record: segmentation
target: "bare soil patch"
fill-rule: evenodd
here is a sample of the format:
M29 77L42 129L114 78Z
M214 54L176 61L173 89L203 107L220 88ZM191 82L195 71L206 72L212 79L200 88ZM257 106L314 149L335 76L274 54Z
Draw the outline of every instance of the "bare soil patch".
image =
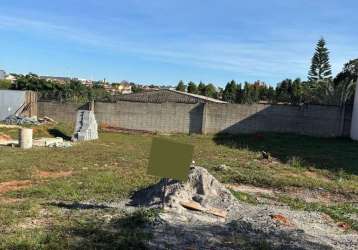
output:
M38 171L35 175L41 178L54 178L67 177L72 175L73 174L72 170L68 171L61 171L57 172L45 171Z
M30 187L32 185L30 180L14 180L12 181L4 182L0 183L0 194L2 193L6 193L12 191L14 191Z
M0 133L0 141L6 141L13 140L11 137L11 136L4 134Z

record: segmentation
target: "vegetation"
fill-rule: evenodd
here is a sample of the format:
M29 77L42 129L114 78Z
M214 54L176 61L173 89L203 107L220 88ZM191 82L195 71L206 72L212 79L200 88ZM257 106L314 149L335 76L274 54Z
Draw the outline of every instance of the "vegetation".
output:
M187 88L183 81L179 82L176 89L180 91L186 91L190 93L196 93L202 95L221 99L230 103L237 103L246 104L257 103L261 101L272 103L287 103L297 105L305 103L318 104L337 105L341 106L347 103L351 103L358 74L358 59L352 60L345 64L343 70L333 80L329 58L329 51L323 38L321 38L317 43L315 52L312 59L307 81L302 81L298 78L293 80L291 79L286 79L278 83L275 89L263 82L259 81L252 83L245 82L240 84L233 80L227 83L224 90L217 89L211 84L206 85L200 81L198 87L194 82L190 81Z
M186 86L183 81L179 81L178 86L177 84L176 90L184 92L186 91Z
M40 99L56 100L61 101L83 102L87 102L93 100L110 100L110 94L99 84L95 84L91 87L86 86L77 80L70 80L64 83L60 83L56 81L51 81L40 78L37 74L30 73L26 75L16 75L16 80L13 85L8 81L0 81L0 88L6 89L25 90L30 90L38 92Z
M292 208L298 210L303 210L311 212L321 212L326 214L330 216L330 217L338 222L343 222L350 226L353 230L358 230L358 221L351 219L350 216L352 214L358 214L358 208L354 206L354 204L349 202L345 203L338 204L332 205L327 205L316 202L306 202L301 199L297 198L293 198L286 195L281 195L277 200L282 203L286 204Z
M11 87L11 81L7 80L0 80L0 89L10 89Z

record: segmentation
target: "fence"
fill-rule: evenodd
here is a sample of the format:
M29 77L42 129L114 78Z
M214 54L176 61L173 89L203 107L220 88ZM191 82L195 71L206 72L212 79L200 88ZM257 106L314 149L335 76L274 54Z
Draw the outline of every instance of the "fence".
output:
M256 104L252 105L203 103L199 104L165 103L158 104L152 103L119 102L117 103L105 103L97 102L95 105L95 112L98 123L120 128L151 131L169 133L197 133L210 134L223 132L235 134L242 133L268 132L293 133L316 136L329 137L345 136L349 135L351 115L351 108L344 109L334 106L306 105L301 106ZM59 121L74 123L77 110L89 107L85 105L49 102L38 102L38 108L39 116L49 116Z

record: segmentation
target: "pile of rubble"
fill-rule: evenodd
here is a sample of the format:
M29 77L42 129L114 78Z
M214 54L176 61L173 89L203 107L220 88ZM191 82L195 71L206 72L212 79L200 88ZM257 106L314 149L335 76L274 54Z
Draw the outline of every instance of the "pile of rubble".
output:
M179 249L240 249L249 246L261 246L266 244L275 249L358 249L358 236L356 232L349 233L340 231L332 220L327 220L325 215L317 212L295 211L286 207L271 205L255 205L239 202L230 191L204 168L192 166L188 179L185 183L172 180L162 180L156 184L134 193L127 205L154 208L164 206L164 212L160 214L161 222L152 226L153 238L148 244L154 249L166 249L171 247ZM247 245L242 245L242 240L247 241Z
M16 115L10 115L3 120L4 123L8 125L40 125L50 123L57 123L52 118L45 116L42 118L37 118L36 116L32 117L28 117Z
M71 147L72 145L72 143L68 141L63 141L65 140L61 137L57 137L55 138L44 138L34 139L33 142L33 146L45 147L56 148L64 148Z
M25 125L39 125L40 123L36 117L25 117L14 115L10 115L4 119L4 123L8 124Z
M216 178L209 174L206 169L199 167L192 167L187 182L182 183L174 180L167 180L163 179L155 185L139 191L134 194L132 198L132 204L141 206L154 207L160 207L164 206L167 211L173 210L177 213L183 214L190 211L189 215L194 213L191 211L196 211L195 215L213 215L214 217L225 218L229 218L233 216L232 212L234 211L233 207L239 205L236 199L229 190L224 187Z

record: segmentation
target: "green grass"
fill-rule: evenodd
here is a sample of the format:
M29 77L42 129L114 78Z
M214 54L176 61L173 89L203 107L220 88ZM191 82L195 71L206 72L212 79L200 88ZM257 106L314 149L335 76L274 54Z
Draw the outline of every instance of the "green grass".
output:
M258 202L255 196L251 194L243 192L231 191L234 196L239 200L247 203L255 205L259 203Z
M102 218L109 212L118 217L118 211L102 209L96 210L69 210L64 212L62 208L51 205L53 201L81 202L86 201L117 201L128 196L135 190L156 182L159 178L146 175L146 171L152 137L162 135L101 133L98 141L79 143L70 148L34 148L30 150L21 150L17 148L4 147L0 148L0 183L15 180L31 180L32 186L25 189L9 192L0 196L0 249L52 249L75 248L79 242L88 249L101 248L132 247L128 239L139 243L139 250L150 237L142 228L142 221L132 218L133 226L127 219L132 215L123 215L119 218L106 221ZM175 141L194 144L194 159L197 165L205 167L221 181L228 183L246 183L259 186L321 188L334 192L358 194L358 178L357 174L358 154L358 143L345 139L322 139L303 136L291 135L264 134L263 138L258 139L255 135L226 136L178 135L165 136ZM44 126L36 127L35 137L62 135L69 136L72 131L71 125L59 124L54 127ZM345 213L352 211L342 203L335 206L320 207L319 211L325 212L334 218L345 221ZM36 171L72 171L72 175L66 177L45 179L38 177ZM42 220L44 210L48 222L33 228L22 228L18 226L28 220ZM233 193L241 200L256 204L256 199L248 194L242 193ZM263 160L260 153L264 149L276 160L270 162ZM0 128L0 132L8 133L17 137L17 129L8 129ZM230 166L230 171L215 171L216 167L222 164ZM291 206L307 210L315 209L296 202ZM2 198L16 198L21 200L14 203L3 203ZM141 214L140 218L145 217L145 223L153 217ZM355 229L354 222L348 221Z

